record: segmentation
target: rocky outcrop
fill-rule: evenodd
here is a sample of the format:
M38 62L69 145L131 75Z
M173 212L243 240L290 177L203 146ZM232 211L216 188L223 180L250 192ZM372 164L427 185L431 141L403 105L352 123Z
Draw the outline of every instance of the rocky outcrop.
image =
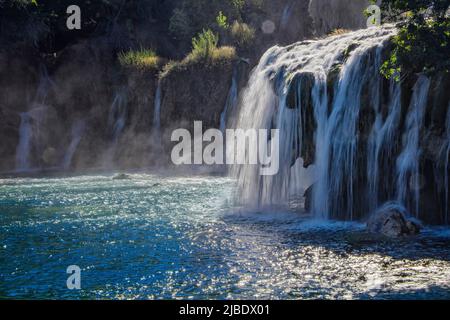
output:
M397 203L391 202L385 204L374 213L369 219L367 226L369 232L381 234L388 237L394 238L406 236L417 235L420 231L421 227L420 222L412 218L408 218L408 214L405 208Z
M335 29L359 29L365 27L367 19L364 14L365 9L370 5L370 1L366 0L335 0L331 1L327 0L310 0L309 7L309 12L312 19L313 19L315 32L320 35L328 33Z

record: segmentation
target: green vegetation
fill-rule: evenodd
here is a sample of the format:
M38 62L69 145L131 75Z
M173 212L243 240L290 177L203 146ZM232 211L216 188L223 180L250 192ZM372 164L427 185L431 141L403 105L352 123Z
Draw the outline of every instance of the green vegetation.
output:
M209 29L207 29L192 39L192 50L182 61L171 61L165 65L161 74L161 77L165 77L171 72L175 70L185 69L190 66L200 63L209 66L215 66L232 61L236 58L236 51L234 47L226 46L218 47L218 43L219 39L218 35L213 32Z
M206 59L211 56L213 52L217 47L219 39L218 35L214 33L210 29L205 30L196 37L192 38L192 50L191 55L193 59L197 60L202 59Z
M226 30L229 29L230 26L229 25L227 16L224 15L222 11L221 10L216 18L216 21L219 27Z
M394 47L390 57L385 62L382 67L382 72L385 77L390 78L400 79L400 75L404 76L415 73L422 73L431 74L437 72L449 72L450 68L450 18L448 14L449 5L448 0L435 0L431 1L415 0L385 0L382 5L383 13L387 21L398 21L399 31L393 40Z
M126 52L121 52L118 57L121 65L127 67L135 67L141 69L157 69L161 62L161 58L157 56L153 50L145 49L141 49L136 51L131 50Z

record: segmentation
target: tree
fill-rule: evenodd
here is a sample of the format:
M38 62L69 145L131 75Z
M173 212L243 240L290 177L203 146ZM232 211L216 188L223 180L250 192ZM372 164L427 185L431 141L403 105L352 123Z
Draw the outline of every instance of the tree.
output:
M388 60L383 64L382 73L389 78L394 77L399 79L400 74L405 75L413 73L422 73L431 74L437 72L450 72L450 28L449 5L448 0L384 0L382 4L383 15L388 22L397 22L399 30L393 41L394 46L391 54Z

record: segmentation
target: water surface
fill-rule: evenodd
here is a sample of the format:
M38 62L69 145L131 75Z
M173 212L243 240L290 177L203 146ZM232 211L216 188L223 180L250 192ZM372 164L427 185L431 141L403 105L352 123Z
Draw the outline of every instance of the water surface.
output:
M202 176L196 177L166 177L144 174L133 174L130 180L113 180L111 175L85 176L61 178L21 178L0 180L0 298L125 299L264 299L329 298L333 299L408 298L450 298L450 230L445 228L429 228L419 237L393 241L377 239L365 233L363 224L312 221L295 212L246 213L233 206L234 181L227 178ZM71 291L66 288L66 267L77 264L82 270L81 291Z

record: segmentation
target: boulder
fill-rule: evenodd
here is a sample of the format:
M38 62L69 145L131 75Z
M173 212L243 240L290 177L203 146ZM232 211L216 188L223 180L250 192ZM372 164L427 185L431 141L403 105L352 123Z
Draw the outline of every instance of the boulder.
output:
M378 233L388 237L394 238L406 236L415 235L419 233L421 228L420 222L408 217L407 211L400 203L390 202L384 205L375 212L370 218L367 224L368 232L374 233Z

